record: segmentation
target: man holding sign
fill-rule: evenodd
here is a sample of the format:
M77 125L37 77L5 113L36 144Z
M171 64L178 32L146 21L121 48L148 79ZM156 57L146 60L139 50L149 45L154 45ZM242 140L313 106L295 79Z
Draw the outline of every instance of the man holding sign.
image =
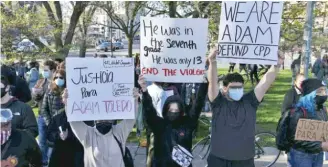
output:
M276 66L272 66L268 72L264 75L262 79L256 87L248 93L244 94L244 81L242 76L237 73L228 74L223 81L223 88L220 93L217 87L217 82L218 78L216 57L219 51L214 50L209 57L210 61L208 73L209 82L208 95L211 104L213 115L212 126L213 124L211 146L211 152L208 158L208 167L225 167L229 164L234 167L254 167L255 145L254 146L255 137L256 111L265 94L274 81L278 73L280 66L283 64L284 58L280 56Z

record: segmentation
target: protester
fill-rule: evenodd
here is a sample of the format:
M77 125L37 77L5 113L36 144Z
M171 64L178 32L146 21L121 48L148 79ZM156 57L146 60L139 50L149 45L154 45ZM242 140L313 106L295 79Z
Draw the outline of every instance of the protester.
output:
M43 73L42 71L43 78L39 79L36 84L32 90L32 96L34 100L38 103L39 109L39 119L40 117L40 113L43 100L45 94L47 94L49 86L50 81L51 83L52 76L56 69L56 64L52 61L48 60L44 62L43 67Z
M305 80L305 76L302 74L298 74L296 77L294 86L290 89L287 92L284 97L284 100L282 106L282 111L281 109L282 116L284 112L288 111L293 108L295 107L295 106L302 94L302 89L301 85L304 80Z
M250 73L250 77L252 86L254 86L254 77L257 85L258 81L259 83L258 70L258 66L255 64L249 64Z
M49 166L47 167L83 167L83 148L81 144L78 140L73 133L69 124L67 121L67 117L65 111L65 109L62 109L58 115L54 116L48 127L48 135L47 133L48 144L52 146L53 150L50 159Z
M248 73L247 65L245 64L239 64L239 73L242 73L243 69L247 75Z
M16 129L12 122L14 118L13 114L10 109L5 109L1 108L1 115L0 119L1 125L1 167L26 167L30 166L37 167L42 167L41 158L41 153L36 141L33 136L32 136L25 131Z
M229 68L228 72L231 73L229 72L234 72L234 70L236 63L229 63Z
M16 98L9 95L10 86L7 78L3 76L1 76L1 109L9 109L13 112L13 117L11 122L13 130L14 129L19 129L23 130L27 132L34 137L38 137L38 129L36 119L31 107L28 105L20 101Z
M210 63L208 74L209 81L208 96L210 101L213 114L212 124L211 147L210 154L208 158L208 167L226 167L230 166L237 167L254 167L255 145L255 136L256 114L257 109L265 94L275 79L284 59L283 54L279 59L277 66L272 66L268 72L263 77L256 87L248 93L244 94L244 79L240 74L236 73L229 74L224 78L222 91L219 91L217 85L218 77L216 57L218 51L214 50L209 57Z
M30 90L34 87L39 79L39 72L37 68L37 62L33 61L32 60L29 64L28 69L30 70L27 73L27 81L29 85Z
M295 111L291 114L288 129L289 135L290 133L289 140L291 143L290 155L291 157L291 167L319 167L323 166L323 151L328 151L328 142L311 141L295 140L295 136L297 124L300 118L304 119L308 119L322 121L328 121L328 118L326 109L323 104L327 101L327 89L321 80L315 79L308 79L302 82L303 95L297 103Z
M84 165L87 167L123 167L125 166L118 142L120 142L122 148L125 148L127 139L129 135L132 130L135 123L135 119L125 119L116 125L112 125L113 121L109 120L102 120L96 121L95 127L91 127L86 125L83 121L78 121L70 122L70 125L75 135L83 146L84 150ZM69 96L66 89L63 94L63 100L66 105L67 101L68 96ZM135 104L137 105L137 97L139 97L138 89L134 89ZM138 106L135 106L136 115L138 115L137 110Z
M203 107L205 102L205 98L207 91L207 84L203 83L200 87L197 96L197 103L195 102L192 107L188 114L184 107L184 103L182 99L178 96L171 96L167 98L163 107L163 117L160 117L157 110L153 104L153 100L150 95L144 78L140 75L139 82L142 89L142 104L144 108L145 115L147 124L150 127L154 134L154 154L152 158L152 167L163 166L172 167L179 166L176 162L172 156L172 151L174 147L180 146L187 150L191 152L193 133L197 126L199 116Z
M21 101L25 103L29 102L32 98L31 96L31 92L27 83L25 80L18 76L16 76L15 71L14 71L9 67L5 65L1 65L1 76L2 76L6 77L9 81L10 87L10 95L11 95L17 98Z
M152 99L152 103L156 110L158 116L162 117L162 111L164 103L167 97L166 98L166 94L163 88L163 83L157 82L153 82L152 84L147 87L149 95L150 95ZM152 157L154 153L154 135L151 129L150 130L148 124L147 126L146 132L147 136L147 167L150 167L152 164ZM145 107L144 105L141 106Z
M318 73L319 73L321 65L322 64L321 57L320 53L315 53L315 55L314 55L316 59L312 67L312 72L314 77L317 77Z
M64 60L63 62L62 62L57 66L57 70L66 70L66 64Z
M60 58L55 58L54 61L55 62L58 67L60 63L64 62L64 60Z
M328 84L328 55L325 55L322 60L322 62L320 66L320 68L317 75L317 79L321 80L325 82L325 84Z
M27 71L27 68L24 62L22 60L17 62L16 63L15 68L17 76L24 80L25 80L25 75Z
M64 108L64 104L62 102L61 94L66 87L66 83L65 78L66 78L66 74L64 70L60 69L61 70L57 70L53 75L53 78L50 84L49 92L44 96L40 114L40 118L38 119L39 123L39 131L40 135L39 139L39 143L43 157L43 164L46 165L48 164L52 149L48 147L46 135L48 126L51 121L53 117L60 113L59 111Z
M302 54L301 56L301 51L299 51L299 57L293 61L291 65L292 75L292 85L294 85L294 81L296 77L296 75L300 73L301 64L301 60Z

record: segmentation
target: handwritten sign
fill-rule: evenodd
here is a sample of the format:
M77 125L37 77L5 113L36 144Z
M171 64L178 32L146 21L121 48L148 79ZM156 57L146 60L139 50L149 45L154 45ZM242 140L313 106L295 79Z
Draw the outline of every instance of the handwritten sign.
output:
M157 18L141 17L140 37L141 36L140 48L141 72L145 77L147 81L168 82L172 83L175 82L187 82L196 83L203 82L203 78L205 67L205 56L207 48L206 42L208 27L208 19L196 19L164 18Z
M218 42L218 54L217 58L219 61L226 62L250 64L255 64L276 65L278 58L278 46L280 35L280 28L283 5L283 1L223 1L221 8L221 12Z
M133 119L135 118L133 94L134 80L134 60L131 58L107 58L103 59L99 58L66 58L67 86L69 97L67 107L67 113L68 121L104 120L127 119Z
M295 137L295 140L312 141L326 141L328 138L328 122L322 121L313 120L307 119L299 119L297 126Z

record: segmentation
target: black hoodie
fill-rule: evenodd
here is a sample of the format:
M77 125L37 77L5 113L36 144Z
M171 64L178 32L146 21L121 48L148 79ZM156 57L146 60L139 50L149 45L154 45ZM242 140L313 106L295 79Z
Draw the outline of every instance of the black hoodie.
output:
M8 103L2 104L1 103L1 108L7 108L11 109L13 115L12 124L12 128L14 129L18 129L25 130L29 133L34 137L37 137L38 135L38 128L36 119L32 109L30 106L18 100L18 99L14 97L7 102Z
M196 103L194 103L188 113L185 112L183 100L177 96L171 96L167 98L163 107L163 118L159 117L152 103L152 99L148 92L149 91L143 92L142 104L144 108L145 116L147 123L153 132L154 134L154 155L152 163L152 167L178 167L179 165L174 162L171 157L173 147L175 146L175 143L183 147L191 152L192 144L193 133L197 126L199 116L201 112L204 105L207 92L208 84L203 83L200 87L197 94ZM178 103L180 113L180 117L176 120L172 122L166 119L166 115L168 111L170 103Z
M37 143L35 139L25 131L17 130L13 129L9 138L2 146L1 144L1 166L5 166L11 167L9 166L22 167L41 167L42 165L42 157L41 152Z

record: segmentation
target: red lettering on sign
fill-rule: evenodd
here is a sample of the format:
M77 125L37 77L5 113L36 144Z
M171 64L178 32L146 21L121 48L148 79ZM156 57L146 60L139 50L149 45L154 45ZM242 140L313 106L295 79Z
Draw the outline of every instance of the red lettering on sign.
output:
M176 76L176 71L178 70L174 69L168 69L164 68L162 69L164 72L164 76Z
M196 69L183 69L185 70L181 69L180 68L180 72L183 76L186 75L204 75L205 71L206 70Z
M158 69L156 68L148 68L144 67L143 69L142 67L142 74L150 74L157 75L158 73Z

